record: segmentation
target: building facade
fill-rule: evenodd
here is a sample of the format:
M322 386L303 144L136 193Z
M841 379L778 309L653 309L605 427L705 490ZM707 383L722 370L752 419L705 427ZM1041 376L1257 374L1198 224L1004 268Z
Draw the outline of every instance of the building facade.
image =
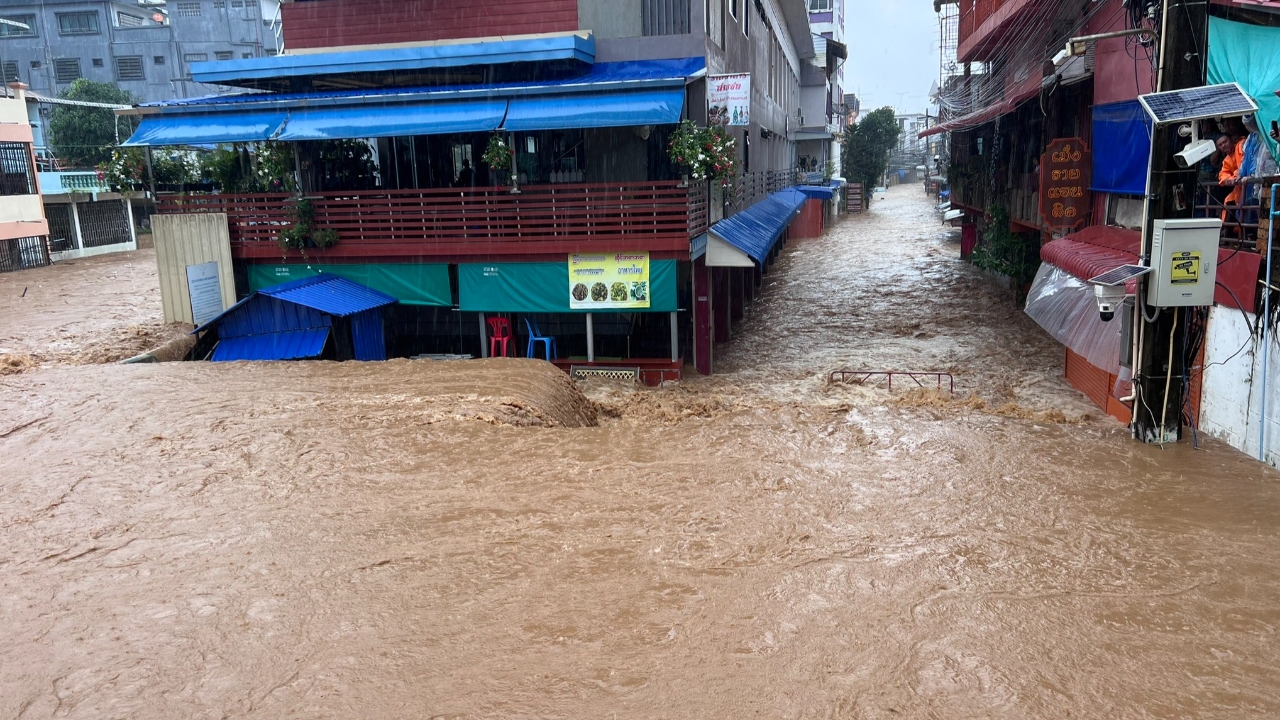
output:
M324 246L280 249L296 195L238 194L159 199L160 214L227 211L237 287L242 294L316 270L339 272L398 298L387 332L391 354L487 352L485 321L502 314L516 334L558 334L558 365L616 363L678 375L686 359L710 373L714 343L727 341L807 196L795 189L802 78L815 56L805 0L674 2L667 0L530 0L495 6L479 17L461 0L313 0L282 5L284 56L195 64L193 80L257 94L149 104L135 110L142 122L130 143L147 147L239 143L256 148L244 162L260 162L266 150L289 153L280 185L293 184L307 197L314 227L326 230ZM736 168L725 184L695 176L671 158L670 148L682 120L701 126L729 115L726 132ZM631 300L619 299L626 283L616 283L608 295L569 285L569 265L584 257L640 263L649 280L631 287ZM733 85L735 112L710 115L707 95ZM616 300L632 308L605 307Z
M808 0L809 17L815 52L814 60L802 76L800 131L798 146L800 165L811 172L825 172L829 170L838 176L841 170L840 136L852 116L856 117L858 107L856 98L844 90L846 47L844 36L845 14L845 0Z
M258 57L276 51L276 4L271 0L138 0L129 3L124 0L0 0L0 17L26 26L0 24L0 66L7 82L22 81L35 93L54 97L78 78L115 84L143 102L209 95L220 89L192 81L191 63Z
M14 82L0 98L0 272L14 271L48 264L47 236L49 229L43 210L38 177L34 161L32 128L28 121L24 86Z

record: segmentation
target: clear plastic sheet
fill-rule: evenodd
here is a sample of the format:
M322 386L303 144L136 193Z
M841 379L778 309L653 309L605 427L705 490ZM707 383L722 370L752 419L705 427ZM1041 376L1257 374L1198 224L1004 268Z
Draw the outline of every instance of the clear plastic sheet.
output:
M1120 375L1121 318L1117 315L1111 322L1101 322L1092 287L1088 283L1049 263L1042 263L1028 295L1025 312L1055 339L1089 361L1093 365L1114 375Z

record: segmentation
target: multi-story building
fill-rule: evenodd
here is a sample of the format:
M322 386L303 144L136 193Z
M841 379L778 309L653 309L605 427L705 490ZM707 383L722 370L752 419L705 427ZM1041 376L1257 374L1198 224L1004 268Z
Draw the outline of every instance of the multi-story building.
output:
M160 214L227 211L237 289L242 294L314 271L342 272L399 299L387 332L392 355L434 352L483 354L486 316L505 315L519 337L536 324L559 337L557 362L650 368L678 374L686 359L710 373L713 344L727 340L807 195L794 188L802 75L815 54L806 0L526 0L474 9L462 0L315 0L282 5L284 56L195 64L192 79L234 91L252 89L263 93L151 104L138 109L142 122L130 143L147 146L274 142L293 156L287 181L306 194L312 228L330 230L323 247L281 248L281 227L288 224L295 197L285 193L159 199ZM669 156L670 143L681 121L725 121L738 168L728 187L691 175ZM647 268L648 279L623 299L624 284L570 286L568 267L572 257L618 258ZM708 112L708 99L723 94L725 112Z
M219 88L192 81L191 66L195 62L252 58L275 52L277 42L273 28L277 8L274 0L133 0L0 0L0 17L18 24L0 24L0 65L6 82L22 81L36 94L55 96L78 78L114 83L144 103L216 93Z
M47 241L49 227L45 218L32 146L33 139L31 126L28 122L24 86L18 82L0 92L0 273L49 264Z
M828 162L832 163L836 174L840 173L840 137L851 115L857 112L856 98L844 92L845 69L843 62L848 56L844 38L845 14L845 0L806 0L815 53L815 58L802 77L800 131L798 138L798 153L801 167L813 171L822 171Z
M930 115L919 113L899 113L894 116L899 128L899 137L897 146L891 151L889 167L889 181L896 184L923 181L931 163L929 138L922 138L918 135L928 128L931 121Z

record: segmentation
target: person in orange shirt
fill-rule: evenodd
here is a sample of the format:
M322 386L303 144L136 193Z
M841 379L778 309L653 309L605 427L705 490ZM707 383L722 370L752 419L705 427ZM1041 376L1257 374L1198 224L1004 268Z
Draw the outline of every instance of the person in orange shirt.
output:
M1229 206L1233 205L1239 206L1243 199L1243 187L1240 183L1239 171L1243 162L1244 144L1245 138L1225 135L1218 138L1217 147L1223 158L1222 166L1219 172L1219 186L1234 188L1224 200L1224 205ZM1231 213L1229 207L1222 212L1222 221L1227 222Z

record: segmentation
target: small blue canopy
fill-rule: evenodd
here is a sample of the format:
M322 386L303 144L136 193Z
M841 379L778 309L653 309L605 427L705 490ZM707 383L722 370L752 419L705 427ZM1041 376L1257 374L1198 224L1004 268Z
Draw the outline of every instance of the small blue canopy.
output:
M746 209L713 225L709 231L711 235L734 247L759 264L763 264L779 239L808 197L805 193L796 188L788 188L774 193Z
M833 187L829 186L802 185L795 188L805 194L808 198L822 200L829 200L833 198L835 190Z

